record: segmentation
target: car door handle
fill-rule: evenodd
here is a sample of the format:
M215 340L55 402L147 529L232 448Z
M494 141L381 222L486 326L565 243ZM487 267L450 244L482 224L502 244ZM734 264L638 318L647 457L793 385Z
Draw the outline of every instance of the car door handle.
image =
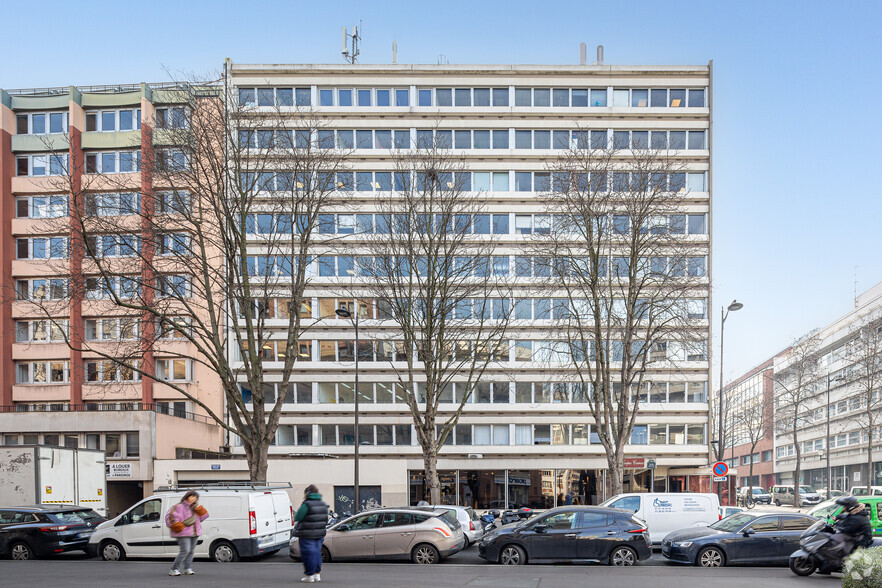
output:
M606 535L609 536L615 535L618 533L615 531L607 531Z
M364 536L364 539L373 539L373 536Z
M564 535L566 536L564 537L570 537L570 538L574 537L578 537L579 535L579 533L569 533Z
M157 529L161 528L161 525L156 525L152 526L153 529Z
M412 532L402 532L401 535L404 536L409 536L413 534Z

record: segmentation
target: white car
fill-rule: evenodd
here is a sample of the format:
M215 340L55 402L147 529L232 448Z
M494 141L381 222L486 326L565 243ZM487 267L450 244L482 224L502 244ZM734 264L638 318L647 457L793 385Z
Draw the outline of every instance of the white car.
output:
M686 528L707 526L721 519L720 506L717 495L710 493L631 493L617 495L599 505L609 507L618 508L632 512L647 525L652 544L661 543L665 536L672 532Z
M285 489L255 486L192 488L200 493L199 501L208 511L209 517L202 524L203 535L198 539L195 557L208 557L214 561L225 562L236 561L240 558L275 553L288 544L291 535L293 511L289 496ZM165 522L166 513L180 500L189 488L157 493L139 502L122 514L99 525L91 536L88 547L89 554L100 556L105 561L122 560L128 556L152 558L174 558L178 552L178 546Z
M453 513L461 525L462 529L467 541L466 547L481 540L484 534L483 525L478 514L470 507L442 505L437 505L432 508L447 509Z

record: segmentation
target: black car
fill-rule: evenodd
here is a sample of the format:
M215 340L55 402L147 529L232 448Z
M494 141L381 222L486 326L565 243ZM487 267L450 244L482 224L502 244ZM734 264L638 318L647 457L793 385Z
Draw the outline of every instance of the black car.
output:
M768 565L788 565L789 557L799 546L798 541L802 532L816 522L816 518L807 515L746 512L734 514L707 527L689 528L670 533L662 541L662 555L672 562L698 565L704 567L717 567L733 564Z
M601 562L619 566L629 566L651 557L650 539L645 524L630 513L619 509L584 506L565 506L549 510L536 517L520 523L509 525L486 534L478 545L480 558L506 565L521 565L530 562Z
M88 540L98 525L106 520L91 509L77 506L42 506L0 508L0 556L6 556L16 560L27 560L42 556L74 550L82 550L87 553Z

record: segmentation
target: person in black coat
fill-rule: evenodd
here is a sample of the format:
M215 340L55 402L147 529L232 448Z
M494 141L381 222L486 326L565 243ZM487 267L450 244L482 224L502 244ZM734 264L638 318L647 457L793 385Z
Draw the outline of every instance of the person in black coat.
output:
M293 518L296 523L295 533L298 538L301 558L304 566L305 575L300 582L316 582L321 581L321 572L322 562L321 551L328 521L329 506L323 501L315 485L309 485L304 492L304 500Z

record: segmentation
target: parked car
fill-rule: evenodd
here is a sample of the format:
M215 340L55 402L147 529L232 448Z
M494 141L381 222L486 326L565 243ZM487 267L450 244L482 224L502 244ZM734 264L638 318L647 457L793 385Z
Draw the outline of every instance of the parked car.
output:
M448 506L443 507L382 508L369 511L347 518L328 529L322 548L322 561L357 560L381 560L408 559L419 564L433 564L465 548L466 539L460 524ZM300 560L299 539L292 536L289 545L289 556L295 560Z
M788 565L790 554L800 547L798 543L801 533L816 522L816 518L800 514L785 514L754 512L743 512L735 514L707 527L681 530L668 534L662 542L662 554L668 561L707 567L717 567L736 564L767 565Z
M251 557L277 552L289 542L292 525L293 511L286 489L259 486L195 488L200 493L199 502L208 510L209 516L202 524L203 535L198 539L195 553L196 557L208 557L215 561L224 562L236 561L241 557ZM165 523L165 514L184 497L185 489L154 494L143 500L118 516L100 525L89 541L89 552L109 561L124 559L128 556L159 558L174 558L178 552L178 546Z
M647 524L652 543L658 544L670 532L688 527L707 526L720 519L719 500L716 494L706 493L634 493L617 495L599 505L622 509L632 513Z
M774 485L769 492L771 494L772 500L776 506L787 505L792 505L794 498L794 485ZM800 506L807 506L819 504L821 500L820 496L812 487L805 485L799 485L800 501Z
M88 542L96 527L106 520L92 509L78 506L38 505L40 506L0 508L0 556L7 556L15 560L27 560L43 556L74 550L87 550Z
M484 534L484 525L479 516L471 507L457 506L439 505L431 508L446 509L452 512L462 527L462 530L466 538L466 547L480 540Z
M744 511L745 509L741 507L729 506L721 506L719 509L720 515L720 519L723 519L731 515Z
M548 510L536 517L520 523L501 528L486 534L479 544L479 556L486 560L506 565L521 565L531 562L600 562L618 566L631 566L651 556L651 548L645 523L630 513L620 509L586 506L564 506Z
M882 496L857 496L859 502L865 504L869 514L874 537L882 537ZM842 512L842 506L837 504L835 499L823 502L809 511L808 514L817 518L826 520L832 524L836 515Z
M763 488L756 486L752 488L753 493L752 494L753 501L757 504L762 505L760 504L770 505L772 501L771 495ZM748 496L750 496L751 488L752 487L747 486L739 488L737 496L739 504L747 504L748 500Z
M848 493L840 490L830 490L829 495L825 489L821 489L816 491L821 498L822 502L828 500L848 495Z
M866 496L870 495L875 496L882 496L882 486L870 486L869 488L866 486L853 486L851 490L851 495L856 496Z

